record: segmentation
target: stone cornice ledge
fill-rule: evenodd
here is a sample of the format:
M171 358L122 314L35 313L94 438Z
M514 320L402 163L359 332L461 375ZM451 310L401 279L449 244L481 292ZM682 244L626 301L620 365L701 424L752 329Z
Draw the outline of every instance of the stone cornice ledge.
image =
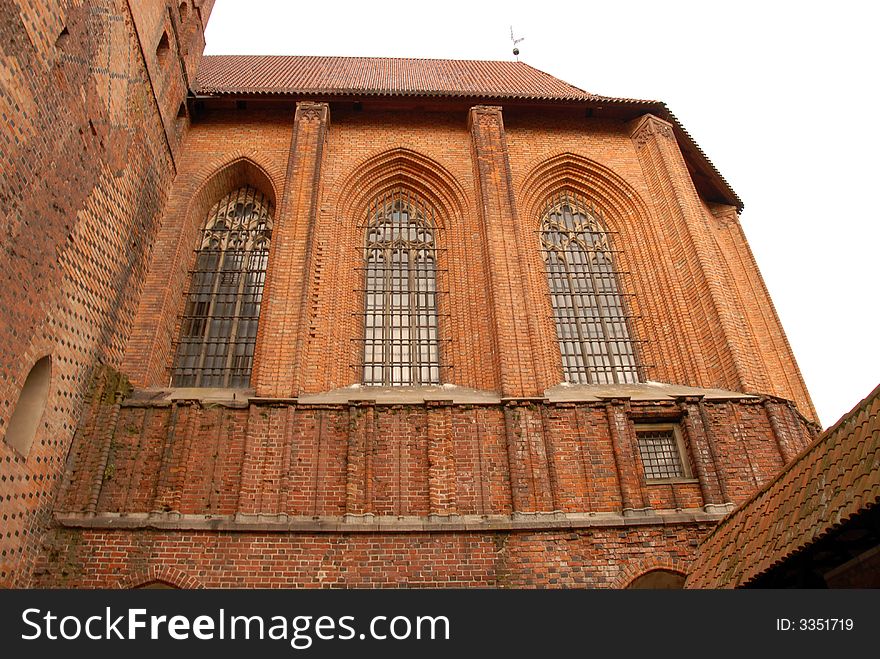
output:
M507 515L392 516L367 514L359 515L309 517L280 515L196 515L171 512L149 513L55 513L55 521L63 527L93 529L138 530L142 529L239 532L320 533L396 533L419 532L480 532L534 530L567 530L590 528L708 523L720 521L726 514L726 510L689 509L678 511L659 511L643 510L623 515L612 513L564 513L560 512L518 513Z

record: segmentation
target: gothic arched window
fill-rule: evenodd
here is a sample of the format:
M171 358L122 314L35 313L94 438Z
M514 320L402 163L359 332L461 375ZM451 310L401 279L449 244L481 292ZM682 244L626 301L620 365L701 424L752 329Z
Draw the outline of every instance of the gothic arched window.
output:
M589 210L584 200L571 193L563 193L551 200L544 214L541 226L541 242L562 361L566 382L586 384L634 383L641 380L635 349L619 287L613 254L607 234L601 225L594 210Z
M370 385L420 385L440 383L440 370L437 309L435 228L433 208L423 199L405 189L394 189L375 199L368 218L364 252L365 274L363 383Z
M249 386L272 228L272 207L270 201L254 187L246 186L231 193L215 204L208 216L196 254L194 270L190 274L190 285L181 325L180 337L172 373L172 385L182 387L245 387Z

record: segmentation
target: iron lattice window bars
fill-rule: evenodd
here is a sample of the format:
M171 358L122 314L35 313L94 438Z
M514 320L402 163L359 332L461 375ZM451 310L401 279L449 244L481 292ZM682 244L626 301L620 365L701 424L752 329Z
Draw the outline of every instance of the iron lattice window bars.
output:
M688 461L683 459L684 451L683 441L677 426L670 424L648 424L636 426L636 437L646 480L662 480L690 478L690 472L688 468Z
M414 192L399 188L387 192L375 199L367 220L364 254L364 337L362 381L367 385L409 386L440 384L440 356L438 333L437 290L437 265L434 212L430 204Z
M635 342L631 337L628 314L619 287L614 255L606 232L597 218L599 214L576 194L565 192L551 199L544 214L540 230L542 253L545 265L565 380L572 383L587 384L637 383L643 379L636 355Z
M196 254L194 269L190 272L190 285L181 325L180 337L172 370L172 387L245 387L249 386L272 228L273 209L269 200L253 187L245 186L229 194L214 205L207 219Z

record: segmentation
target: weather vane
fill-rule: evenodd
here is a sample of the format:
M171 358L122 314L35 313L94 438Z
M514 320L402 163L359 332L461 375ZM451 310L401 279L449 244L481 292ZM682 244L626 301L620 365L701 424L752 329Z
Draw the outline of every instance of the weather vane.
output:
M516 57L518 62L519 60L518 56L520 52L517 44L525 39L525 37L515 38L512 26L510 26L510 37L513 44L513 53Z

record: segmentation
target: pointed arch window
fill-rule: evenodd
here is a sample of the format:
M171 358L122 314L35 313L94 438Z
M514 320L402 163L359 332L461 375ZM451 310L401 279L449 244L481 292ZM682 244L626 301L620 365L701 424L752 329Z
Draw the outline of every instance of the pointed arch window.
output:
M172 385L180 387L245 387L249 386L272 228L273 207L267 197L252 186L244 186L224 197L211 209L200 238L181 325L180 336L172 371Z
M434 210L428 202L412 192L396 188L375 199L367 221L364 253L365 273L363 383L370 385L404 386L440 384L440 357L438 334L437 291L437 269Z
M565 378L568 382L586 384L636 383L642 380L625 305L620 290L614 255L608 236L598 218L598 213L576 194L566 192L551 200L544 214L541 226L541 244Z

